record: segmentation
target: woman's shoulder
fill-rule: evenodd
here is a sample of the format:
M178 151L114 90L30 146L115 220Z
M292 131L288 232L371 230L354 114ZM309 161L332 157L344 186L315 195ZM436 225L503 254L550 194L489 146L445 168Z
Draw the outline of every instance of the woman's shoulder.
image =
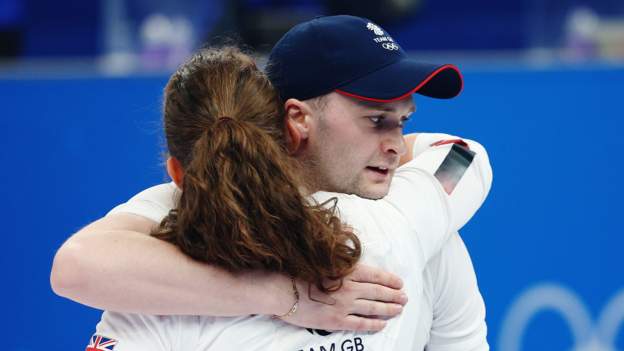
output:
M180 191L174 183L170 182L153 186L142 191L130 198L128 201L117 206L110 211L108 215L119 213L129 213L139 215L150 219L154 221L159 222L175 207L180 195Z

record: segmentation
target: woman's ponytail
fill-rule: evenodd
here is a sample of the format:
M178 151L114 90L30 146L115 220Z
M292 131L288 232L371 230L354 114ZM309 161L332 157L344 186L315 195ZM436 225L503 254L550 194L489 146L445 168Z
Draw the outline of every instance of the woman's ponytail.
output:
M250 123L226 117L218 120L212 128L208 128L195 143L191 160L185 171L182 194L177 208L163 223L162 230L155 235L175 244L186 254L195 259L217 265L234 272L252 269L263 269L284 273L316 284L320 289L327 290L323 281L338 279L348 274L360 255L360 243L354 234L344 230L343 226L330 210L308 204L298 188L297 175L286 151L269 136Z

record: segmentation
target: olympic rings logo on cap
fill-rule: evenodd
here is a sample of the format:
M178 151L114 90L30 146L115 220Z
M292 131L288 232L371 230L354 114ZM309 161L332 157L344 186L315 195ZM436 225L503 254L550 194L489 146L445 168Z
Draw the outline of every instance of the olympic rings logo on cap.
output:
M382 46L384 49L391 50L399 50L399 47L396 43L392 42L393 43L388 42L387 43L383 43Z
M594 323L587 309L578 296L568 289L558 284L544 283L532 288L519 297L514 303L503 321L498 349L508 351L517 351L521 349L521 344L525 331L530 323L531 318L543 310L549 310L557 312L569 326L574 342L573 350L589 350L610 351L615 350L615 344L618 331L624 321L624 290L622 290L608 302L598 318Z

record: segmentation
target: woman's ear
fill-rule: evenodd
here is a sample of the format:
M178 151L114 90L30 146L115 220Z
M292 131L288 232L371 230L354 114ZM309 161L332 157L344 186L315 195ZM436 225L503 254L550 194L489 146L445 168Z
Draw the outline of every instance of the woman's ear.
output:
M178 187L178 188L182 188L183 177L184 173L181 163L175 157L169 156L166 162L167 171L169 175L174 182Z

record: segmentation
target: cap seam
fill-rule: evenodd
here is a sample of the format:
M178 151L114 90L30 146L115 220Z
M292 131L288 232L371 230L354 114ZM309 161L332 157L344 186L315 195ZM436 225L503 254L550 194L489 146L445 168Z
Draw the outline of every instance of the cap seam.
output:
M321 35L318 24L319 19L324 17L317 17L312 20L310 24L312 31L314 37L317 42L317 48L322 57L323 64L327 62L327 58L325 54L325 49L324 42L321 37ZM328 91L333 91L336 87L329 87L326 89L322 89L323 91L327 90ZM314 98L326 94L324 93L322 94L316 95L310 98ZM309 93L305 95L309 95Z

